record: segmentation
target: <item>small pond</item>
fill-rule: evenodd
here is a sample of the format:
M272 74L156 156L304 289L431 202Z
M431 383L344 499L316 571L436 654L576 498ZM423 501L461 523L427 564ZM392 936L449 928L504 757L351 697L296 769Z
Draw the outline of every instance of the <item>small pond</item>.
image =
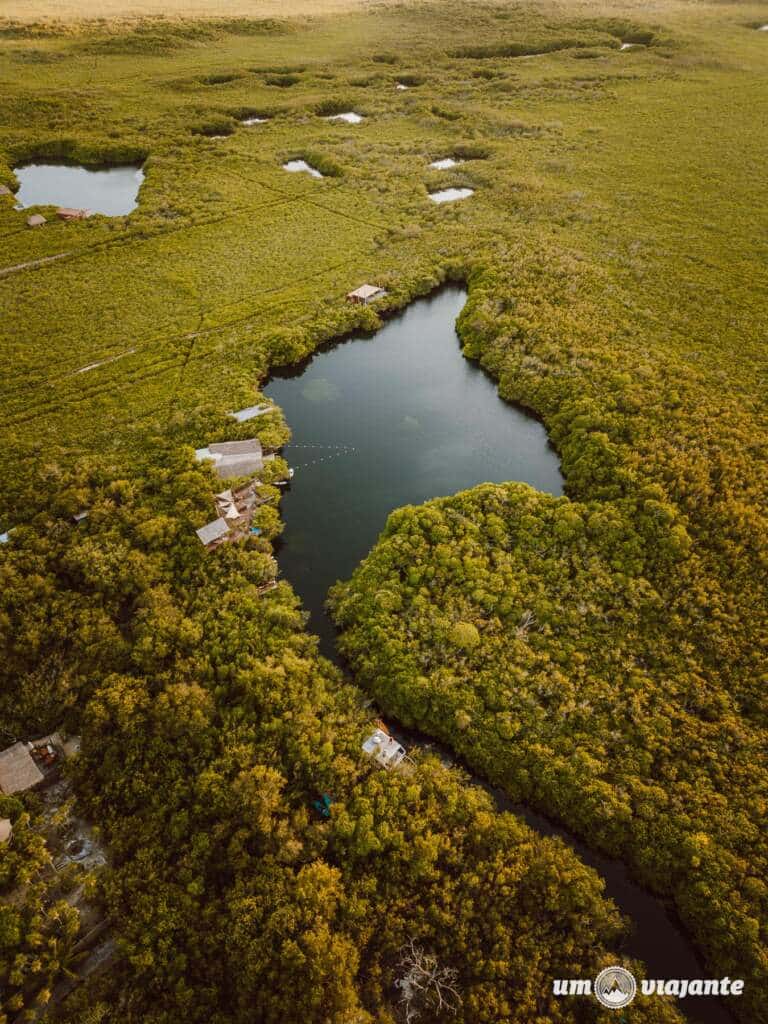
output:
M447 157L432 161L429 166L434 169L443 170L451 168L462 162L451 157Z
M140 165L89 167L71 164L30 163L13 169L21 185L16 196L18 207L23 208L39 205L51 205L84 209L108 216L117 216L129 214L137 207L139 190L144 179L144 172Z
M364 119L363 116L355 112L350 111L337 114L326 117L325 120L332 121L338 121L356 125L361 123Z
M315 168L302 159L297 159L286 162L282 165L283 169L291 173L307 173L316 178L322 178L323 174Z
M435 203L440 204L464 199L474 195L474 190L470 188L447 188L429 194L429 198Z

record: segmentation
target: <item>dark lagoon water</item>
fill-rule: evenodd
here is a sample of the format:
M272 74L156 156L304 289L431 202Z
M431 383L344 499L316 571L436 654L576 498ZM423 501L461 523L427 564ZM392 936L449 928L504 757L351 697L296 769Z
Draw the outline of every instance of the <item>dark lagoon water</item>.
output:
M32 163L15 168L14 172L21 185L16 195L17 203L22 208L38 205L52 205L82 209L109 216L127 215L138 206L138 193L144 178L144 173L140 165L131 165L87 168L80 165Z
M277 553L282 573L292 584L310 613L309 629L320 636L322 653L338 662L334 641L336 632L323 607L329 587L338 579L348 578L376 541L392 509L451 494L484 482L524 481L545 492L560 496L563 486L558 459L539 420L499 398L496 383L475 364L462 357L454 323L466 300L466 289L449 285L427 298L416 301L372 337L359 336L323 349L301 364L275 372L264 392L282 407L294 438L284 452L296 475L280 506L286 529ZM474 779L494 796L499 809L515 812L540 834L559 837L604 878L606 894L631 921L632 930L622 953L644 960L653 979L705 977L696 953L662 902L635 883L622 863L597 854L570 833L529 809L512 803L504 793ZM719 999L693 997L677 1003L684 1013L702 1024L731 1024L732 1019ZM390 724L405 746L433 747L448 761L456 757L426 737Z
M278 555L281 569L301 596L312 617L308 627L321 636L325 653L332 655L335 630L322 609L328 590L336 580L349 577L377 540L392 509L451 494L483 482L524 481L541 490L560 496L563 485L558 459L539 420L499 398L495 383L482 369L462 356L454 324L467 298L462 287L446 287L430 297L416 301L373 336L353 338L321 351L302 364L275 373L265 391L283 410L294 437L284 453L296 474L280 508L286 525Z

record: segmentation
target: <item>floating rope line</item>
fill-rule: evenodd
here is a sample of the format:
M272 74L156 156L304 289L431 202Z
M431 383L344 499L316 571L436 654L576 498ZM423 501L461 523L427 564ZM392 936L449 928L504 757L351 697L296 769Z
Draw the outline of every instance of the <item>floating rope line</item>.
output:
M304 445L296 445L292 447L305 447L309 448L332 449L333 453L308 462L294 466L295 469L301 469L316 465L333 459L341 455L355 454L358 450L355 447L347 445L333 445L308 444Z

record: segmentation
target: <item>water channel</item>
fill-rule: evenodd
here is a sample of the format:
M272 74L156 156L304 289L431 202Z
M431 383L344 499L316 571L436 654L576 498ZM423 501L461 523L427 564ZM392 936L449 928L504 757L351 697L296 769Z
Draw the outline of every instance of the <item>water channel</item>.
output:
M309 629L320 637L322 653L337 662L334 627L323 607L329 587L338 579L347 579L375 543L392 509L457 492L484 482L524 481L542 491L560 496L563 486L559 463L542 424L523 410L500 399L496 384L482 369L462 356L454 325L468 295L463 287L447 286L431 296L414 302L372 337L360 335L322 349L301 364L275 371L264 392L282 408L294 435L284 454L296 473L280 507L286 527L277 552L281 569L310 613ZM698 978L706 976L693 948L661 901L632 881L624 865L595 853L566 831L475 779L494 795L499 809L514 811L539 833L559 837L604 878L606 894L633 923L623 952L645 961L651 978ZM691 1019L706 1024L729 1024L732 1018L718 999L698 997L677 1004ZM411 733L403 736L406 745L430 746L428 738ZM435 746L447 760L454 755Z

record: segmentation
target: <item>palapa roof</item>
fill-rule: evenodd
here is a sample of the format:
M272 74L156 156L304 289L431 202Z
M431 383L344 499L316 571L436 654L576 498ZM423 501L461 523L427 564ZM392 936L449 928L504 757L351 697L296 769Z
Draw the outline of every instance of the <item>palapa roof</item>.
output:
M235 498L231 490L232 489L228 489L215 496L218 509L221 514L225 519L232 520L240 518L240 513L237 507Z
M220 517L219 518L196 530L196 533L202 543L206 546L226 536L229 532L229 526L224 518Z
M258 472L263 468L264 462L262 447L258 438L252 438L247 440L215 443L196 451L198 461L213 461L217 474L223 479L245 476Z
M56 211L58 216L64 218L83 219L88 217L91 215L91 211L87 209L60 207Z
M25 743L17 742L10 747L0 752L0 792L9 795L27 790L38 784L44 777L42 772L32 757Z
M39 214L32 214L27 218L26 222L28 226L33 227L41 226L46 223L46 219L43 215Z
M384 292L384 290L380 287L368 284L364 284L348 294L346 298L359 298L364 300L372 298Z

